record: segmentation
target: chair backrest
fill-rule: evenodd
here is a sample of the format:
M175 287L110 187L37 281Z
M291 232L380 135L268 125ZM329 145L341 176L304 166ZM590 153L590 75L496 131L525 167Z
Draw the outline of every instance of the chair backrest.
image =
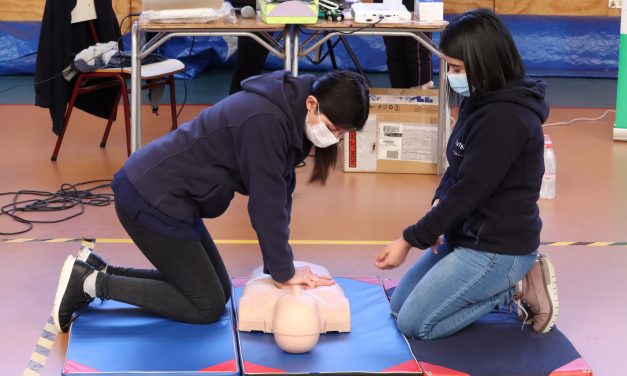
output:
M71 23L76 23L96 19L97 15L95 7L94 0L77 0L76 6L71 13Z
M97 17L96 9L95 7L94 0L77 0L75 8L71 11L71 23L76 23L88 21L91 35L94 43L98 43L97 33L95 29L94 21Z

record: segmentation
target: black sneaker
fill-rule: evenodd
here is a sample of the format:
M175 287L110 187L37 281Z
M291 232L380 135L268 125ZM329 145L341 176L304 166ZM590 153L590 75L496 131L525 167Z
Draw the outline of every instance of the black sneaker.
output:
M52 315L55 326L60 332L67 332L73 317L74 313L90 303L93 299L83 291L83 285L87 276L94 272L93 268L85 262L76 259L72 256L68 256L62 268L61 274L54 301Z
M81 260L85 262L92 267L97 271L103 271L107 267L107 263L103 259L97 255L90 249L86 247L82 247L77 255L77 259Z

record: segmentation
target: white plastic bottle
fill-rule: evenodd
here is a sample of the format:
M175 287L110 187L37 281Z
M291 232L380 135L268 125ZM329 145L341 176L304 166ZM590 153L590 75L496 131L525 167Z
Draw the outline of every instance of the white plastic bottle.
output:
M556 195L556 160L554 151L552 141L548 135L545 135L544 146L544 154L545 172L543 176L540 194L540 199L554 199Z

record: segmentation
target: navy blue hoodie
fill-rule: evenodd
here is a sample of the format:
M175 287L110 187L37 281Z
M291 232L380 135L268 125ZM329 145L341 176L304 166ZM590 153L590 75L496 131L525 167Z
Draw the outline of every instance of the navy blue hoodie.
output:
M439 203L414 225L408 227L403 234L404 239L413 246L423 249L435 244L439 235L444 234L448 245L452 247L460 246L502 254L528 254L539 249L541 225L537 203L544 169L543 151L544 143L542 124L548 117L549 107L545 99L545 82L521 79L509 82L504 89L467 98L461 103L459 116L448 143L447 150L448 167L435 194L434 200L439 198Z
M243 90L224 99L175 131L141 148L127 160L124 169L128 178L141 197L152 206L168 216L192 224L197 217L211 218L219 216L226 210L235 192L249 196L248 212L259 241L266 270L276 281L286 281L294 275L292 250L288 242L292 195L295 185L295 166L304 161L312 145L303 135L307 110L305 102L315 78L307 75L296 77L282 71L245 80L242 84Z

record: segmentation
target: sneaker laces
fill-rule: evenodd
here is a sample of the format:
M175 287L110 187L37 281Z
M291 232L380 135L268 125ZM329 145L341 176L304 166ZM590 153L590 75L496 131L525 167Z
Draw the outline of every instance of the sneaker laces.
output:
M520 298L511 300L513 301L510 304L510 312L512 312L513 306L516 305L516 312L519 320L521 316L525 316L523 320L521 320L522 324L521 325L521 331L525 325L531 324L533 315L533 310L531 306L524 300Z

